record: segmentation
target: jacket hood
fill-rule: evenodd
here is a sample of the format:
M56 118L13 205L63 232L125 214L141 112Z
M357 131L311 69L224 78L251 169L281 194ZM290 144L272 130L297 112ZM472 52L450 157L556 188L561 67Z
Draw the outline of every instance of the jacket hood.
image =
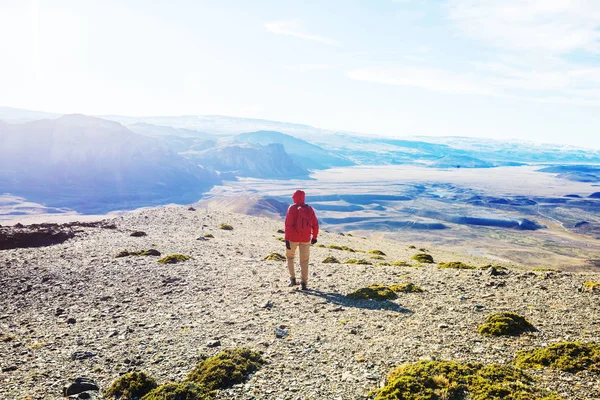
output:
M301 190L296 190L292 196L292 198L295 204L301 205L305 203L305 192Z

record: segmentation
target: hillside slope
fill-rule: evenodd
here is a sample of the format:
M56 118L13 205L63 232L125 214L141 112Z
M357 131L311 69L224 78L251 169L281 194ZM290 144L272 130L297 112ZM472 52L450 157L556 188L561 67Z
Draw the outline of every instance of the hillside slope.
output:
M494 276L482 270L439 269L439 262L459 261L478 266L491 263L488 259L429 248L435 264L419 264L410 258L420 251L401 243L322 232L318 244L382 251L386 255L375 261L372 254L312 246L308 292L287 287L288 275L284 262L263 260L269 253L284 253L284 244L278 239L282 221L182 207L162 207L126 215L106 222L116 225L116 229L82 228L74 238L56 246L0 251L0 398L59 399L61 386L77 375L91 378L105 390L113 379L130 370L144 370L161 382L182 380L203 355L213 355L225 348L246 347L263 352L267 363L245 383L218 392L217 399L366 399L396 365L426 359L510 363L518 350L535 348L563 340L592 341L600 336L596 295L576 290L584 281L600 279L600 273L528 272L511 265L507 275ZM555 372L545 369L533 372L540 386L556 391L566 400L596 399L600 388L595 374ZM475 330L491 312L512 311L524 315L539 331L516 337L483 337ZM344 295L371 284L391 284L409 282L419 285L425 293L400 293L398 299L385 301L351 300ZM192 258L178 264L160 264L154 256L114 257L122 250L136 251L153 248L165 255L178 252ZM352 258L373 262L405 261L408 266L326 264L321 261L329 255L342 261ZM281 328L288 336L277 339L274 328ZM223 222L232 225L232 231L218 229ZM131 237L132 231L144 231L147 236ZM198 240L209 232L215 237Z

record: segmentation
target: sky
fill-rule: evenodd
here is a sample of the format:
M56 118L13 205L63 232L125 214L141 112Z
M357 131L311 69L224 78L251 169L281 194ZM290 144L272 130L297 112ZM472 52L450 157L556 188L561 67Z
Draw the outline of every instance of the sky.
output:
M326 0L184 1L0 0L0 105L58 113L109 114L138 116L175 115L227 115L306 124L325 129L395 136L462 136L525 140L600 148L600 0Z

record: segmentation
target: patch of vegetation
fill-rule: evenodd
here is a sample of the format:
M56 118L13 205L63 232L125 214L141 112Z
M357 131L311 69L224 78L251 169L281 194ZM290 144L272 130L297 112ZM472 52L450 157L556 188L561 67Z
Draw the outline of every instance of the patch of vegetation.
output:
M347 233L346 236L350 237L354 237L353 236L351 233Z
M409 266L411 265L407 262L403 261L395 261L391 263L391 266Z
M418 253L414 255L410 258L412 259L422 263L434 263L433 257L431 255L424 253Z
M208 390L191 382L183 382L181 383L168 383L158 387L144 396L139 400L209 400L213 398Z
M117 258L132 256L160 256L161 254L160 252L154 249L149 249L151 250L130 251L132 252L125 250L120 252L114 257Z
M410 245L409 244L408 249L416 249L416 246L412 245Z
M532 271L537 272L559 272L559 270L552 268L545 268L542 267L538 268L533 268Z
M282 242L285 242L285 238L283 237L276 237L275 239Z
M371 256L370 258L376 260L382 260L386 259L382 256L376 255L375 256Z
M320 248L325 248L326 246L322 244L318 244L314 246Z
M353 292L346 295L347 298L355 300L378 300L378 301L394 299L397 298L396 293L387 286L375 284L367 287L361 288Z
M322 260L322 263L333 263L338 264L340 263L338 259L332 256L329 256Z
M270 254L264 258L264 260L273 261L286 261L286 257L278 253L272 253Z
M373 250L368 251L369 254L372 254L382 256L386 256L386 255L383 251L375 249Z
M451 361L421 361L416 363L403 365L392 371L389 375L385 386L374 391L375 400L462 400L466 399L475 400L561 400L557 396L536 385L534 379L527 374L513 367L495 364L485 365L478 363L469 363L463 364Z
M228 224L222 223L219 227L219 229L223 230L227 230L229 231L233 230L233 226Z
M278 229L276 233L280 234L284 234L286 232L284 230L280 229Z
M587 281L582 284L582 290L585 292L595 293L600 292L600 282L594 281Z
M365 250L355 249L354 251L358 253L366 253L366 252Z
M192 257L181 254L170 254L158 260L159 263L166 264L172 264L185 261L191 258Z
M428 250L424 248L419 248L419 251L424 252L428 252Z
M380 266L390 266L392 265L388 262L379 262L375 265Z
M210 233L207 233L203 235L203 237L208 238L214 238L214 235Z
M452 262L441 262L438 264L438 268L442 268L461 269L476 269L476 267L471 265L469 265L459 261L454 261Z
M522 316L515 313L507 312L502 312L500 313L492 314L487 317L484 323L478 329L479 333L485 336L517 336L523 333L535 331L537 330L533 325Z
M425 291L420 287L411 282L407 282L405 283L392 285L389 287L393 292L398 293L421 293Z
M594 343L568 342L559 342L543 348L531 350L523 350L518 352L514 362L517 367L527 369L540 369L546 367L553 369L572 373L587 370L596 373L600 373L600 344Z
M259 369L265 362L260 353L244 348L238 348L236 349L229 349L221 352L200 362L188 375L186 380L205 387L210 390L223 389L245 381L249 375Z
M370 261L362 259L348 259L343 262L346 264L350 264L367 265L372 265L372 263Z
M138 400L159 386L154 379L143 372L130 372L116 379L111 385L105 393L106 398L113 398L125 400Z
M341 246L333 244L325 247L332 249L346 251L351 252L355 252L355 250L347 246Z

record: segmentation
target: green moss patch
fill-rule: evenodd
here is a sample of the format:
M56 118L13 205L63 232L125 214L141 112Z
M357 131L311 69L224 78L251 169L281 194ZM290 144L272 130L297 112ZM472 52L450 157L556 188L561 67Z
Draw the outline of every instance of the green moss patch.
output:
M283 237L275 237L276 240L283 242L285 241L285 238Z
M186 379L200 386L203 386L210 390L223 389L245 381L249 375L259 369L265 362L260 353L247 349L241 348L239 349L229 349L221 352L216 355L201 362L190 372Z
M106 398L113 398L125 400L137 400L153 390L158 386L155 380L143 372L130 372L116 379L111 385L105 393Z
M553 268L542 267L540 268L533 268L532 271L539 272L559 272L558 270Z
M582 291L592 293L600 293L600 282L594 281L587 281L582 284Z
M160 256L161 254L160 252L154 249L148 249L150 250L130 251L125 250L118 253L115 257L116 258L126 257L131 256Z
M372 392L375 400L463 400L467 398L473 400L561 400L557 396L536 385L534 379L527 374L513 367L495 364L485 365L478 363L469 363L463 364L450 361L421 361L416 363L403 365L392 371L389 375L385 386Z
M416 249L416 246L412 245L410 245L409 244L408 249Z
M382 260L386 259L382 256L376 255L375 256L371 256L370 258L376 260Z
M386 256L386 255L383 251L375 249L376 250L371 250L367 252L370 254L382 256Z
M382 266L390 266L392 265L388 262L379 262L375 265Z
M203 237L208 238L214 238L214 235L210 233L207 233L203 235Z
M419 262L424 263L434 263L433 257L431 255L424 253L419 253L414 255L410 258L412 259Z
M286 261L286 257L278 253L272 253L270 254L264 258L264 260L273 261Z
M325 248L326 246L322 244L318 244L314 246L320 248Z
M405 283L392 285L389 287L393 292L398 293L421 293L425 291L422 288L415 284L410 282Z
M341 262L338 259L332 256L329 256L322 260L322 263L333 263L338 264Z
M396 294L390 287L381 285L372 285L367 287L359 289L353 292L346 295L347 298L355 300L378 300L378 301L394 299L398 297Z
M222 223L219 227L219 229L223 230L227 230L230 231L234 229L233 226L228 224Z
M517 336L523 333L535 331L537 330L533 325L522 316L515 313L507 312L502 312L500 313L492 314L487 317L484 323L478 329L479 333L485 336Z
M170 254L158 260L159 263L166 264L172 264L185 261L191 258L192 257L181 254Z
M333 244L331 245L326 246L327 248L332 249L338 250L351 252L355 252L355 250L347 246L341 246Z
M191 382L185 382L181 383L168 383L160 386L155 389L140 399L142 400L210 400L213 398L208 390Z
M517 367L527 369L540 369L546 367L557 370L568 372L577 372L587 370L596 373L600 373L600 345L596 343L566 342L560 342L540 349L519 351L514 362Z
M454 261L452 262L442 262L438 264L438 268L442 268L461 269L476 269L476 267L471 265L469 265L459 261Z
M350 264L367 265L372 265L372 263L370 261L362 259L348 259L343 262L346 264Z
M411 266L408 262L404 261L395 261L391 263L391 266Z

